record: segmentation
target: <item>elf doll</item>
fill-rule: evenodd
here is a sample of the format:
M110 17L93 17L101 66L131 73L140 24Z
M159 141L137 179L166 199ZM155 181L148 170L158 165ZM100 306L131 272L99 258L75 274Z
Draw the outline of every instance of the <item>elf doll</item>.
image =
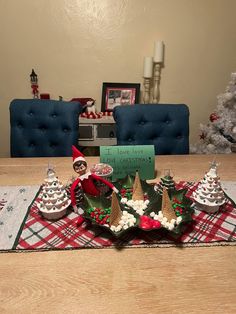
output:
M72 146L73 160L73 165L74 171L78 174L78 178L73 182L70 189L71 199L72 205L75 212L77 212L81 213L81 209L78 209L76 203L76 194L75 192L78 187L85 193L94 196L99 196L101 193L98 189L95 184L96 181L99 181L106 185L111 189L117 193L118 193L118 191L114 185L110 182L89 171L87 171L87 162L86 162L83 154L74 146Z

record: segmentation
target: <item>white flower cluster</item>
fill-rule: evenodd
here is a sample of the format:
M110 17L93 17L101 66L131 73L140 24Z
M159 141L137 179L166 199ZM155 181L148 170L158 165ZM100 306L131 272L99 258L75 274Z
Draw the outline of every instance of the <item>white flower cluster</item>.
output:
M154 220L156 220L160 221L161 225L167 229L171 231L172 230L176 227L175 226L179 225L182 220L182 217L180 216L176 218L178 219L172 219L169 223L166 217L164 217L162 211L159 211L157 215L155 212L151 212L150 215Z
M123 214L120 221L119 222L118 226L111 225L110 228L112 231L117 232L121 231L123 229L125 230L129 228L130 227L134 226L136 222L136 218L131 214L126 211L123 211Z
M140 200L132 201L134 200L129 200L126 198L122 198L121 200L121 204L122 203L129 206L130 207L134 209L137 214L142 215L143 215L145 210L147 207L149 203L149 200L145 200L145 201Z

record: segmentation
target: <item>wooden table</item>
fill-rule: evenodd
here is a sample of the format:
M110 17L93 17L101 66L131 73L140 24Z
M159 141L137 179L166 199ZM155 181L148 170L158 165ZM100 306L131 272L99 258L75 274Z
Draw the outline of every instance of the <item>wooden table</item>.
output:
M120 313L236 313L236 246L217 247L181 248L131 248L118 251L114 249L86 249L70 251L56 251L28 253L0 253L0 313ZM45 158L11 159L0 158L0 185L11 185L40 184L45 176L45 171L48 162L54 165L59 178L65 182L74 174L70 158ZM190 155L188 156L156 156L157 181L163 173L163 169L171 169L174 173L174 180L201 180L214 156L206 155ZM236 155L217 155L217 160L220 164L218 172L222 180L236 180ZM99 159L90 156L87 160L90 165Z

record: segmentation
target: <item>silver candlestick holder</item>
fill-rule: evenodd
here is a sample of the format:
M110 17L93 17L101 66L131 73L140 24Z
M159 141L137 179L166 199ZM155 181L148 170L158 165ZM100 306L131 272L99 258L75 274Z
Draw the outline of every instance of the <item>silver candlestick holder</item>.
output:
M159 87L160 83L160 79L161 67L162 63L160 62L155 62L154 64L154 68L153 85L153 98L152 103L158 103L160 96L160 91Z

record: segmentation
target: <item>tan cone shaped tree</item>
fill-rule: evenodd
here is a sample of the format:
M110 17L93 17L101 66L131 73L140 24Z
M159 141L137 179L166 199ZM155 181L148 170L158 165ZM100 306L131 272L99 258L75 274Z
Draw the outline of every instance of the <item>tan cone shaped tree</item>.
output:
M113 190L111 204L111 209L110 220L109 225L112 226L110 225L118 226L118 225L120 221L122 216L122 212L120 208L119 202L115 192Z
M133 192L132 199L133 201L140 200L144 201L144 196L142 188L141 183L138 172L136 172L135 178L133 186Z
M161 209L164 217L166 217L168 222L169 222L173 219L176 219L177 217L173 208L172 207L171 201L169 197L167 189L164 186L163 188L162 203L162 207Z

